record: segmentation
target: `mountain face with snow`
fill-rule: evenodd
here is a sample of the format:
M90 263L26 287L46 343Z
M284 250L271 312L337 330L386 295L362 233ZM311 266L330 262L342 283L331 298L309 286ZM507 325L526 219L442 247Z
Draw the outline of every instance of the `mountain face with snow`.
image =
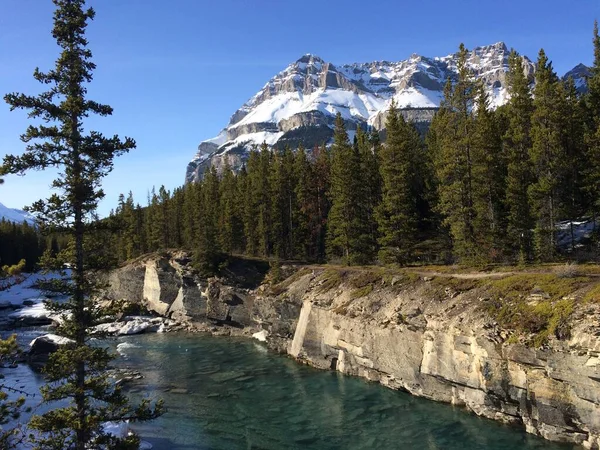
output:
M22 210L17 209L9 208L0 203L0 221L4 219L11 222L21 223L24 221L32 225L35 221L35 217L29 213Z
M587 80L591 75L590 68L583 64L579 64L565 74L563 78L565 80L570 77L573 79L576 89L581 93L587 92Z
M443 97L443 89L447 79L456 80L458 54L430 58L414 54L406 60L396 62L382 61L336 66L308 53L275 76L255 95L233 114L227 126L214 138L202 142L186 173L186 182L197 181L211 164L221 169L226 161L234 168L240 167L252 146L265 142L270 145L289 145L295 148L301 143L307 148L329 141L333 134L332 128L337 112L342 115L351 134L357 125L371 126L379 130L384 129L385 115L393 99L407 120L411 120L418 126L430 122ZM506 76L508 69L509 50L503 42L473 49L468 56L468 65L478 79L482 80L489 95L491 107L496 107L507 102ZM534 65L528 58L523 57L524 70L533 79ZM583 80L582 69L572 75Z

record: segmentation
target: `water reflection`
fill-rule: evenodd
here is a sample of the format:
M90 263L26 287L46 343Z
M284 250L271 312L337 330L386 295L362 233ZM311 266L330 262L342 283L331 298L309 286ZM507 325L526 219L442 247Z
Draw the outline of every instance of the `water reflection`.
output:
M180 334L172 335L154 334L127 338L135 347L124 348L124 363L143 372L145 377L139 385L132 386L132 392L157 395L165 399L169 412L154 422L137 426L138 431L159 450L176 449L374 449L438 449L449 450L544 449L553 450L574 448L550 443L526 434L522 431L479 418L460 409L417 398L357 379L305 367L289 359L269 353L251 341Z

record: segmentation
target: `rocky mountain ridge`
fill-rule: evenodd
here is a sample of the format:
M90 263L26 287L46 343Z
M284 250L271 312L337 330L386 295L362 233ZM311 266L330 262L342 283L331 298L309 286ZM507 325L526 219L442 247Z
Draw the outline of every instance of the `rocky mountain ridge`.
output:
M0 202L0 221L3 219L12 222L21 223L25 221L31 225L35 222L35 217L31 214L25 211L17 209L7 207Z
M414 54L405 60L347 64L337 66L311 54L304 55L268 81L262 89L233 114L228 124L216 137L202 142L187 169L186 182L198 180L207 167L214 165L219 169L227 160L234 169L240 167L252 146L261 144L297 146L301 141L307 149L331 139L333 120L339 111L351 132L359 125L383 129L387 111L393 99L406 118L418 124L428 123L439 106L443 96L443 88L448 78L456 79L458 53L442 57L426 57ZM502 41L495 44L475 48L469 52L468 65L478 79L482 80L489 95L491 107L496 107L507 102L506 77L510 50ZM585 77L588 73L586 66L578 65L566 75L573 76L579 89L585 89ZM523 56L523 62L527 75L533 78L534 62Z

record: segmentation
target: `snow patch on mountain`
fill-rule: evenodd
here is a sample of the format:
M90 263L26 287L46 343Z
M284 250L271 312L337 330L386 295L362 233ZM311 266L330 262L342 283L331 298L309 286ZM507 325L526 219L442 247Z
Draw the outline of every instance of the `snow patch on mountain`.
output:
M332 127L336 113L340 113L346 122L348 130L367 125L381 129L385 122L385 114L393 100L400 109L408 111L408 120L428 122L441 103L446 82L457 78L458 53L440 57L426 57L414 54L405 60L394 62L386 61L346 64L337 66L311 54L304 55L273 77L252 97L233 114L228 124L216 137L202 142L195 157L187 167L186 181L196 181L211 164L222 168L226 160L234 169L242 165L250 147L264 143L275 146L278 141L289 142L287 134L295 130L293 140L298 143L298 133L321 135L323 127ZM492 108L505 104L508 99L506 76L510 51L502 41L495 44L475 48L468 53L467 64L477 79L482 81ZM577 67L571 72L579 90L585 85L586 66ZM536 66L527 58L522 56L525 73L532 78Z
M0 202L0 220L4 219L11 222L21 223L24 221L32 225L35 221L35 217L31 214L22 210L7 207Z

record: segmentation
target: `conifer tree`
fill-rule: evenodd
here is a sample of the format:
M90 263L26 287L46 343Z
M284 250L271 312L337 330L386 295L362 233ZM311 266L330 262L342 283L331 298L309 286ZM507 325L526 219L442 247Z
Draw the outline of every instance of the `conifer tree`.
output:
M511 247L509 251L518 253L520 261L528 261L532 256L532 241L531 230L534 225L529 201L528 190L533 178L529 150L531 146L531 117L533 109L533 104L529 87L529 81L524 71L522 60L518 53L512 50L509 56L509 71L507 75L507 86L510 98L506 106L507 124L507 129L503 139L507 161L506 204L507 216L507 241Z
M73 245L69 257L72 267L72 282L53 281L53 290L70 294L70 300L63 304L50 304L56 309L65 312L59 333L74 340L73 347L63 348L52 354L45 370L49 383L42 390L43 400L56 408L31 418L30 426L37 431L35 448L73 448L80 450L91 448L137 448L139 441L135 436L121 438L105 433L102 423L112 421L151 419L159 412L144 401L136 408L130 406L120 387L108 380L106 372L111 356L105 347L88 345L91 329L103 314L94 300L94 286L86 273L98 259L90 232L97 227L94 215L98 202L104 195L100 187L101 179L111 171L115 157L135 147L133 139L107 138L95 130L84 135L84 119L93 114L104 116L112 114L112 108L87 98L87 85L92 79L92 73L95 68L85 35L86 23L94 18L94 10L84 8L84 0L54 0L55 7L53 35L62 51L54 68L45 73L35 69L34 78L51 89L37 97L14 93L4 96L11 109L27 109L30 118L41 119L45 125L30 125L22 137L27 146L22 156L5 156L0 174L17 174L36 169L59 168L59 173L52 184L56 192L47 201L39 200L31 208L40 215L43 225L57 224L70 233Z
M223 252L230 254L235 251L240 251L242 244L241 237L243 234L243 227L238 207L238 179L234 174L227 160L223 170L220 186L220 218L219 222L221 241L221 247Z
M331 206L329 195L331 183L331 165L330 154L324 144L320 147L316 147L313 153L314 160L314 170L316 182L314 186L316 198L316 211L315 228L312 233L315 237L316 259L320 261L325 260L326 252L327 220Z
M379 152L380 168L382 183L382 199L376 210L376 215L379 228L379 242L381 246L378 257L384 262L407 263L411 258L412 249L416 241L418 232L417 202L414 181L413 167L415 162L416 153L415 143L409 125L405 123L404 117L397 110L393 100L387 115L386 126L387 140Z
M565 156L563 177L560 182L561 210L559 215L570 220L570 250L572 254L575 250L575 231L573 221L587 213L589 202L585 190L585 180L584 176L587 166L584 141L585 131L584 110L573 80L570 76L566 82L558 84L558 94L561 99L561 104L563 108L560 112L560 123L562 127L561 135Z
M272 161L272 153L266 143L262 143L258 159L259 163L255 170L253 170L251 180L251 188L253 200L257 205L256 207L258 215L257 231L258 235L259 253L264 256L268 256L272 254L273 250L273 244L271 238L272 234L272 225L269 178L270 168Z
M202 188L200 198L200 209L199 214L200 220L196 242L194 257L196 265L204 275L213 275L218 272L220 264L223 260L222 250L220 246L219 220L220 198L219 179L215 168L213 165L202 181Z
M272 244L272 251L277 258L284 258L286 255L286 249L288 228L287 211L287 198L285 190L286 181L282 155L279 151L274 151L272 159L270 163L269 183L270 187L270 214L271 224L270 229L271 233L270 240Z
M587 121L586 120L585 140L586 152L585 150L586 169L584 173L584 188L589 200L589 211L594 221L596 234L598 235L598 219L600 215L600 183L600 36L598 30L598 22L594 21L593 37L594 59L592 67L590 69L591 75L588 79L588 91L586 97Z
M502 148L501 131L496 113L489 108L488 96L481 82L478 87L476 102L476 114L474 126L473 158L474 204L476 218L474 226L483 258L490 261L499 260L502 255L506 230L504 202L506 194L506 163Z
M183 229L182 231L183 247L189 250L193 249L195 238L198 234L197 209L199 203L198 198L201 183L191 183L184 186L183 214Z
M530 157L534 172L534 181L529 188L529 193L536 222L534 237L536 254L537 258L542 261L549 261L553 259L556 248L555 236L557 217L561 205L559 191L561 182L564 178L565 166L565 156L561 134L562 122L560 114L563 109L558 96L559 81L543 49L539 53L536 69L536 82L534 92L533 111L531 121L531 140Z
M439 209L444 217L445 224L449 227L452 236L455 255L463 261L474 261L481 258L475 225L477 220L474 199L476 186L473 174L474 120L472 113L476 92L476 87L472 79L472 74L467 65L468 50L461 44L457 63L458 79L454 85L448 80L444 92L444 97L438 119L434 123L438 146L435 163L436 172L439 179Z
M0 373L0 446L3 450L16 449L22 440L17 437L19 433L19 428L15 427L6 429L3 427L12 420L17 420L20 416L26 399L22 396L14 400L9 399L9 392L15 393L15 389L5 385L3 381L4 377ZM0 339L0 364L11 364L19 355L20 351L16 339L16 334L4 339Z
M329 194L331 201L331 207L328 218L328 227L327 250L330 258L340 257L348 264L363 264L372 260L374 247L372 241L374 237L369 235L369 227L366 221L363 193L360 154L357 149L350 145L344 122L339 112L335 122L334 141L331 151L331 182Z
M309 161L304 147L300 145L295 156L293 171L296 182L295 191L295 196L297 204L294 216L294 223L296 224L295 235L295 242L294 255L305 260L315 259L317 256L316 242L317 238L315 234L319 223L316 182L314 169Z
M181 248L182 244L182 226L181 224L183 212L183 197L182 188L178 187L173 190L167 198L166 207L166 214L168 246L170 248Z
M262 191L263 182L259 179L261 175L261 160L259 152L254 149L250 153L248 158L247 165L242 169L244 173L243 189L244 207L243 215L244 233L246 244L245 250L247 254L255 256L260 254L259 216L260 204L264 199Z
M364 192L361 194L364 199L365 220L368 226L368 231L372 241L375 245L378 233L378 225L375 216L375 208L380 203L381 199L382 182L379 167L378 155L379 149L379 139L378 134L370 135L363 131L361 125L358 123L355 138L355 144L360 155L360 172L362 180L362 188ZM374 140L370 139L374 137Z

